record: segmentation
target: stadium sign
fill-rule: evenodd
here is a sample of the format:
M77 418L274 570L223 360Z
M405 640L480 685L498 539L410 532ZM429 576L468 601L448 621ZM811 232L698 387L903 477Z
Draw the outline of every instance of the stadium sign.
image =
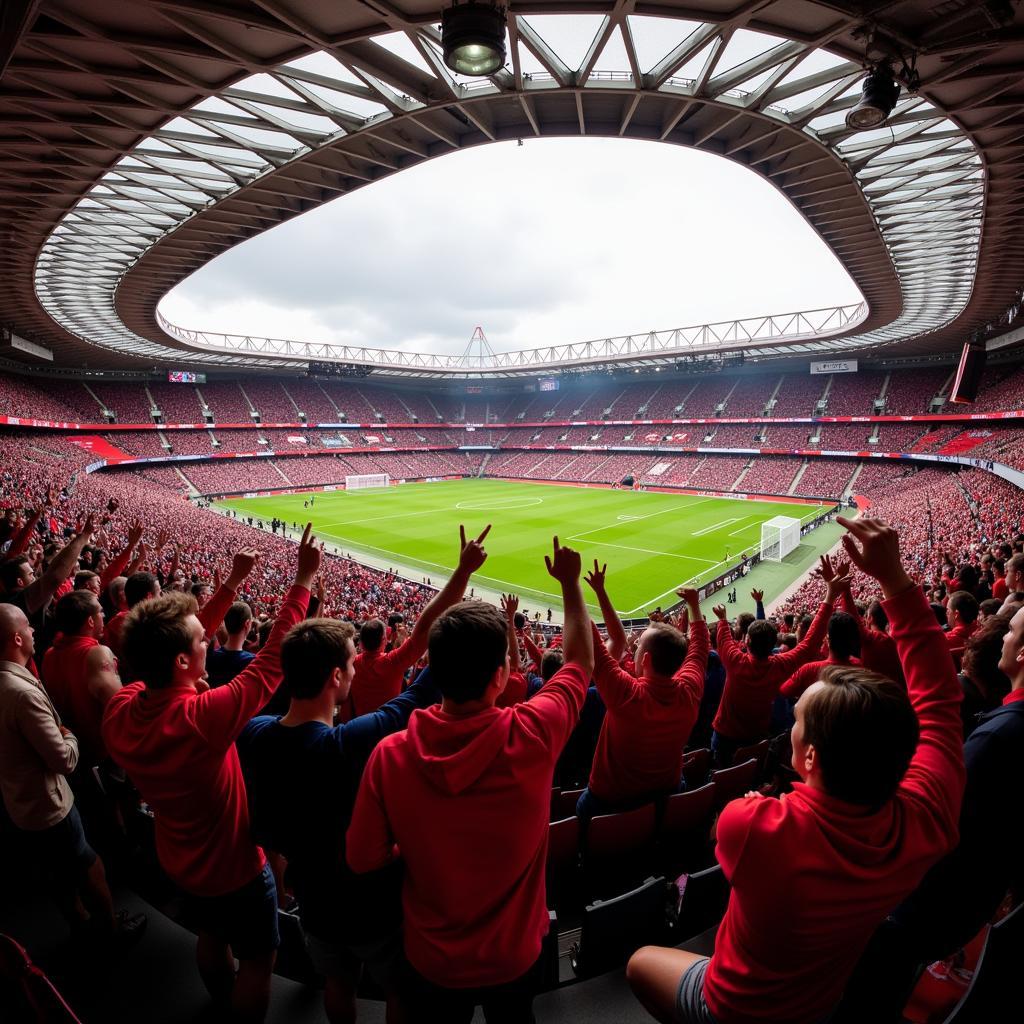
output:
M817 374L825 374L857 372L858 368L858 361L854 359L850 360L816 361L810 362L810 372L812 375Z

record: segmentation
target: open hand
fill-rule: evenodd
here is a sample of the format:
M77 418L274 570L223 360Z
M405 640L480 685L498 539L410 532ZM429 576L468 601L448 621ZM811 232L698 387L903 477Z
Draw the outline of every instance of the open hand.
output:
M553 556L545 556L547 572L564 586L571 584L579 580L581 569L581 555L572 548L560 546L557 535L553 539Z
M459 569L467 573L471 574L480 568L486 560L487 554L483 546L483 542L492 527L489 523L476 539L467 542L464 524L460 525L460 546Z
M323 543L318 544L312 533L312 523L307 521L299 546L295 583L311 590L312 583L321 565L323 549Z
M518 610L519 606L519 596L512 594L502 594L501 601L501 606L506 616L509 620L513 619L515 614Z
M844 550L856 567L879 581L886 597L891 597L910 587L912 583L900 560L899 539L897 532L877 518L867 516L852 520L840 516L836 519L847 531L842 540Z
M764 592L756 588L751 590L751 596L753 600L757 603L763 602Z
M586 583L597 593L604 590L607 567L607 563L600 567L598 562L595 558L593 569L588 571L585 577Z
M724 605L720 604L716 604L712 609L714 615L721 621L725 621L727 618L727 611Z

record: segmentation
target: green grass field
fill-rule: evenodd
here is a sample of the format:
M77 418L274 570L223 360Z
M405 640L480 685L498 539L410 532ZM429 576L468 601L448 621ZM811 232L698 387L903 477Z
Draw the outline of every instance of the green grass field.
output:
M586 566L594 558L609 565L608 590L620 615L639 615L657 606L675 603L674 590L682 584L701 585L747 552L759 547L761 522L779 514L810 520L822 510L816 506L724 499L669 493L631 492L478 479L431 483L398 485L385 489L317 493L312 511L302 507L307 494L224 500L218 504L267 521L276 516L290 524L312 519L318 536L357 556L361 553L417 576L446 577L457 560L459 522L474 536L488 523L494 524L486 543L489 559L474 581L483 589L518 592L534 611L539 605L556 607L561 603L542 557L551 550L551 535L580 550Z

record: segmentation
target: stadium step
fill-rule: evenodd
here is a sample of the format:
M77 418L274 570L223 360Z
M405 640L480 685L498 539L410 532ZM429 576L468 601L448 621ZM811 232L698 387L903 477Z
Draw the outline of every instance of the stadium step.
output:
M797 472L787 492L790 495L795 494L800 481L809 466L809 461L805 459L799 470Z

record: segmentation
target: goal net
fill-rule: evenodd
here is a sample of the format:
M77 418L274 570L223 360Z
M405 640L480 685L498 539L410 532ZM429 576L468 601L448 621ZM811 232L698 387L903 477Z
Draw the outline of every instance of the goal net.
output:
M372 488L385 488L389 486L390 482L389 474L385 473L375 474L347 475L345 478L345 491Z
M800 520L783 516L777 516L761 524L761 559L769 561L779 562L787 555L798 547L800 542Z

